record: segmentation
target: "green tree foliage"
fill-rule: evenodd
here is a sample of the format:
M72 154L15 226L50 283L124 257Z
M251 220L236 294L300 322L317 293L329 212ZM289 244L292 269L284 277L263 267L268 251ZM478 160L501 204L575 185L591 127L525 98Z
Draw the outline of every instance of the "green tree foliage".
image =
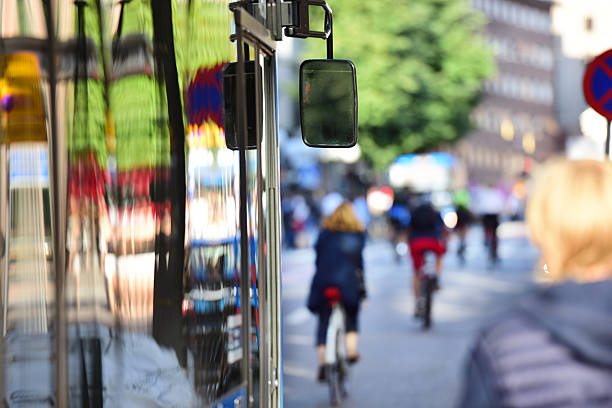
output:
M378 0L374 1L328 0L334 14L334 57L350 59L355 63L357 71L359 104L359 141L366 159L379 168L386 166L396 157L401 154L425 151L457 140L471 128L469 114L478 101L482 80L491 74L494 69L493 57L479 34L484 22L483 16L469 6L466 0ZM311 39L308 44L308 57L322 58L325 54L324 41Z

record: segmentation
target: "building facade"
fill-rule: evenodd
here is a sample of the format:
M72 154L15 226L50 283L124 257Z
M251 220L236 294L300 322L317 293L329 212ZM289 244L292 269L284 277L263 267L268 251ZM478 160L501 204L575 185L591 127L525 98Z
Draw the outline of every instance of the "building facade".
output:
M538 162L561 150L563 143L555 112L555 38L551 30L550 2L533 0L471 0L475 10L484 14L488 21L483 33L484 37L495 53L497 73L484 84L482 103L472 113L472 118L477 128L454 147L454 151L466 165L471 181L485 183L512 182L532 160Z

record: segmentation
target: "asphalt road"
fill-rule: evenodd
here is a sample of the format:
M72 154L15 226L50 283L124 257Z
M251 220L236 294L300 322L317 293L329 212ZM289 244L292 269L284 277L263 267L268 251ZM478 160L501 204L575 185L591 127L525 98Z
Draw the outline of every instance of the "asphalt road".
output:
M440 289L434 300L434 328L424 333L412 316L414 300L411 291L411 269L409 258L395 262L391 245L386 242L370 242L365 251L365 272L369 296L367 304L360 317L360 345L361 361L352 367L347 385L349 396L343 403L343 407L453 407L461 392L464 360L480 325L506 308L523 292L533 285L533 270L537 264L537 251L527 242L524 225L515 223L502 225L499 252L502 261L493 268L488 265L482 243L482 231L476 228L468 234L467 263L462 267L454 255L457 243L451 238ZM284 406L290 408L319 408L329 406L327 385L315 382L317 363L314 342L316 318L304 307L314 269L314 253L310 248L283 252L283 274Z

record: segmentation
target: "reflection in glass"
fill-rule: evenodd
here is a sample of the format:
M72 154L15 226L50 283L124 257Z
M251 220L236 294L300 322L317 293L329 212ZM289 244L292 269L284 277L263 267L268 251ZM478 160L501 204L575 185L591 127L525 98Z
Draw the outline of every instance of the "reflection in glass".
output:
M2 139L1 157L2 203L2 232L0 239L2 266L2 333L4 337L1 367L5 381L2 397L10 404L39 402L44 405L50 403L53 397L51 338L50 331L53 319L53 278L50 261L52 253L51 240L47 143L47 134L42 81L39 60L35 54L28 51L2 55L0 59L0 123Z
M69 406L162 406L185 407L208 404L242 385L242 332L248 332L254 352L258 352L257 285L257 238L255 152L249 152L249 232L251 299L240 300L238 209L238 153L227 149L223 122L221 70L236 52L229 40L231 28L228 0L173 1L176 58L187 121L188 175L186 260L183 281L182 306L186 367L174 350L161 347L152 336L154 278L168 272L169 238L171 234L169 189L171 160L165 84L153 56L151 1L117 2L88 0L55 2L57 46L56 120L60 143L60 182L66 190L59 209L65 221L66 269L56 273L63 274L68 341L67 348ZM2 263L2 325L4 338L2 352L3 394L10 406L29 403L39 406L53 406L55 369L54 316L55 273L53 266L47 135L51 121L47 59L31 50L0 56L1 135L0 158L0 256ZM45 38L46 29L40 0L5 0L0 2L2 37L27 36ZM253 327L243 331L240 311L246 304L253 308Z
M66 100L61 102L68 117L66 129L68 156L67 251L68 358L70 406L191 406L193 391L174 351L159 346L151 335L154 297L153 284L156 268L165 268L168 250L166 242L170 232L170 206L166 192L169 181L169 137L164 88L153 72L151 40L152 28L150 2L136 0L119 4L123 29L118 32L111 21L110 2L100 9L94 1L77 2L66 16L72 16L73 25L72 58L65 66L72 67L72 74L65 77L69 85Z
M188 120L187 139L188 149L188 239L183 306L187 348L187 370L202 404L209 404L242 384L241 366L242 362L242 327L240 289L240 257L238 223L238 153L227 148L223 114L222 69L232 58L235 52L228 40L230 33L230 14L227 0L209 1L197 0L187 9L176 5L175 21L182 21L186 24L175 24L175 33L180 50L177 54L178 64L185 79L183 86L185 114Z

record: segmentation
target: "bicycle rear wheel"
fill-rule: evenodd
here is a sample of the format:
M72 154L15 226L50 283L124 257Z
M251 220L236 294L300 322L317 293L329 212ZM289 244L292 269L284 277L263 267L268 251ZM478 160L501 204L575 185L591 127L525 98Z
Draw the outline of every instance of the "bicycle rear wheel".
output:
M428 330L431 326L431 318L432 300L434 281L428 277L424 283L424 290L425 288L424 296L423 319L423 328Z
M347 374L347 356L345 338L345 316L340 305L336 305L333 309L329 322L326 343L326 374L330 390L330 399L332 406L338 406L343 398L346 394L344 384Z
M344 388L344 382L346 375L343 358L341 350L342 345L341 342L344 341L342 331L339 327L335 333L334 352L336 359L332 364L327 364L327 377L330 390L330 402L332 406L339 406L346 392Z

